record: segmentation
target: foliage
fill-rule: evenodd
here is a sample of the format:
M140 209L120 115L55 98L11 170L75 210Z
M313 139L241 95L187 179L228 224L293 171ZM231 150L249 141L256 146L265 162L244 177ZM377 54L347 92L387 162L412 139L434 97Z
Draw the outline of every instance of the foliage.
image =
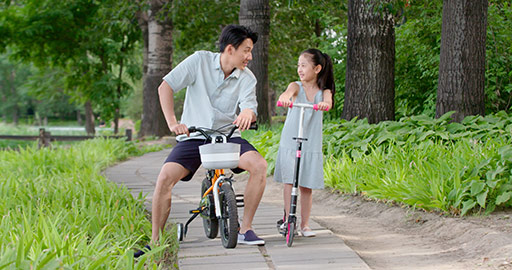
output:
M65 148L36 150L33 146L16 151L0 151L0 212L4 214L0 226L0 266L19 269L156 269L160 261L169 255L162 250L169 246L173 246L171 252L177 253L176 240L165 233L161 245L137 261L133 260L134 249L147 242L151 233L151 225L146 217L142 195L135 200L127 189L106 181L100 171L115 162L144 152L131 143L126 143L121 140L107 140L95 139Z
M333 121L324 123L324 174L327 185L343 192L358 193L375 199L399 202L428 210L440 210L448 213L465 215L469 211L482 209L487 213L494 211L496 207L512 207L512 191L510 166L512 161L512 115L502 112L484 117L478 116L466 117L462 123L450 123L450 112L437 119L422 115L402 118L398 121L387 121L376 124L368 124L367 120ZM273 170L280 134L279 127L274 127L272 131L266 130L257 131L248 138L269 162L269 174Z
M436 97L441 37L442 9L442 1L432 1L417 0L411 1L410 6L405 8L406 22L396 27L396 62L395 66L396 98L395 97L397 118L414 115L425 114L433 117L435 113L435 101ZM510 112L512 96L512 69L512 52L510 48L512 33L512 5L506 1L498 0L489 0L486 51L486 79L485 83L486 113L495 113L502 110Z
M135 15L139 7L135 3L128 1L62 1L47 0L43 1L21 0L0 11L0 27L10 34L7 45L12 49L16 58L33 63L39 68L58 67L63 71L62 75L64 90L80 103L90 100L94 101L103 119L108 120L113 118L119 106L120 99L130 90L128 85L123 77L127 74L136 79L140 76L140 64L131 60L137 41L141 36L136 22Z

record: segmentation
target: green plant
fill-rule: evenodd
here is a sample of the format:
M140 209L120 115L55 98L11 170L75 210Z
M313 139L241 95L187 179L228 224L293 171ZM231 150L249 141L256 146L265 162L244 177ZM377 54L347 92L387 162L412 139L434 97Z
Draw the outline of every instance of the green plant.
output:
M148 242L152 227L146 216L142 195L135 199L125 187L119 187L102 176L101 171L115 162L148 151L139 148L133 143L127 143L122 140L93 139L64 148L44 149L39 150L35 147L22 148L17 151L0 151L0 211L3 216L0 222L0 267L23 269L51 269L55 268L78 269L155 269L159 267L159 262L168 257L167 247L172 247L170 252L176 252L177 240L167 234L162 237L161 245L146 256L137 261L133 260L133 250Z

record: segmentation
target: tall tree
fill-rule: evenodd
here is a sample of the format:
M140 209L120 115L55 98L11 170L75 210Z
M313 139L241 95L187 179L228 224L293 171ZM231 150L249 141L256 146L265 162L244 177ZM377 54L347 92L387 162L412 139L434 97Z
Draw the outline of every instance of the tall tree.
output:
M395 42L394 21L393 16L388 9L379 9L383 3L388 3L392 0L349 0L348 9L347 63L345 88L345 97L342 118L349 120L355 117L361 118L367 118L370 123L375 123L385 120L394 120L394 82Z
M256 86L256 90L258 105L258 122L269 124L271 123L271 106L274 106L269 101L268 59L270 24L270 9L269 0L241 0L240 3L239 24L250 27L251 29L259 34L258 42L254 45L253 52L253 60L249 63L249 67L256 77L258 81Z
M151 135L158 136L162 136L170 134L170 132L160 106L158 91L158 87L162 81L162 78L172 69L172 55L173 51L172 42L172 18L169 11L171 8L172 1L150 0L147 15L143 13L139 14L139 25L141 26L143 34L146 35L143 39L145 43L144 45L143 96L143 110L141 128L139 136L146 136Z
M488 0L443 0L443 6L441 44L438 87L436 106L436 118L449 111L455 111L451 118L459 123L466 115L485 115L485 97L484 93L485 81L485 65L487 14Z

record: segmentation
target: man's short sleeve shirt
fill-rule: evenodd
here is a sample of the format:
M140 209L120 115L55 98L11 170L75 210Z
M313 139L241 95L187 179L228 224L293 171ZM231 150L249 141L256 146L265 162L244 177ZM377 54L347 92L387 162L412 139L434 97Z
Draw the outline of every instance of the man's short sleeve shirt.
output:
M257 114L256 87L256 79L252 72L247 68L243 70L235 69L228 77L224 79L224 73L221 68L220 61L220 53L216 53L205 51L198 51L188 57L177 66L163 78L175 92L187 87L182 116L180 122L188 126L193 126L210 128L215 129L233 122L237 116L238 108L241 110L248 108ZM191 138L181 134L177 139L182 140L201 137L191 134ZM238 132L235 136L239 136Z

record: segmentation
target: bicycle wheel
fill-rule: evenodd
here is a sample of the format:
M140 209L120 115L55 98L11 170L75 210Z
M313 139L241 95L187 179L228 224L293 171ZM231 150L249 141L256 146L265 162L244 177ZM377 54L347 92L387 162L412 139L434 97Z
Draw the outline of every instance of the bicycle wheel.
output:
M295 237L296 223L296 218L294 217L289 217L289 220L287 226L286 242L288 247L291 247L293 243L294 235Z
M220 228L222 243L225 248L235 248L237 244L238 234L239 228L238 217L238 213L236 204L236 200L234 192L230 184L224 183L221 187L221 200L222 218L220 221Z
M201 215L203 219L203 225L205 234L208 238L213 239L217 237L218 233L219 223L218 225L218 220L215 215L215 210L213 199L213 193L208 194L208 200L206 204L206 208L203 210L203 214ZM210 179L206 178L202 180L201 191L201 197L211 185Z

